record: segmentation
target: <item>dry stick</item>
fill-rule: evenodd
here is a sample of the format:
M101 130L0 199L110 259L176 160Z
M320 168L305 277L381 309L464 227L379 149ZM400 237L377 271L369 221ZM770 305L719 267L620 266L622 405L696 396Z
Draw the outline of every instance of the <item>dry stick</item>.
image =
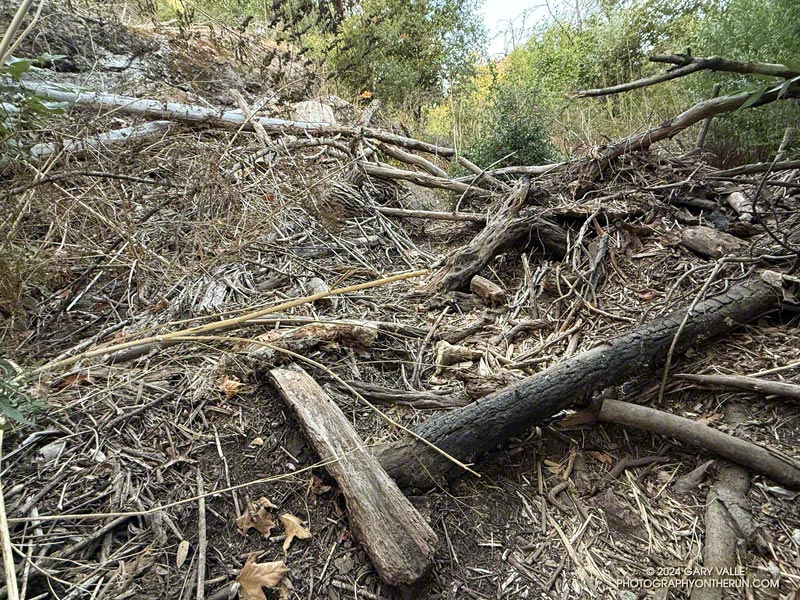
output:
M691 304L674 336L667 355L663 374L658 393L658 403L662 401L667 382L672 359L676 347L677 347L680 336L695 308L710 286L724 262L723 258L716 263L714 268L701 289Z
M233 318L164 334L102 347L79 354L75 356L43 365L31 371L28 375L34 375L57 368L71 365L85 359L139 346L163 342L207 332L233 329L247 325L249 320L319 300L330 296L368 289L428 274L427 269L400 274L364 283L322 292L290 301L271 307L255 311Z
M197 481L198 507L198 560L197 577L196 600L204 600L205 573L206 569L207 537L206 508L203 479L201 470L198 468L196 474Z
M46 142L37 144L31 147L28 152L30 157L33 161L40 162L58 153L71 153L77 156L81 156L91 151L101 151L116 146L124 145L130 142L136 142L156 140L164 136L174 124L170 121L151 121L140 125L126 127L105 132L98 135L81 139L69 140L63 143L57 142Z
M507 192L512 190L510 186L499 180L488 171L479 167L463 156L459 156L458 161L461 165L473 173L477 176L476 181L482 178L484 178L492 184Z
M12 49L12 42L21 25L23 20L33 3L33 0L24 0L17 10L11 22L7 28L0 43L0 65L3 65L8 55Z
M687 381L699 387L714 389L751 391L769 395L773 395L800 401L800 385L786 382L765 380L754 377L735 375L709 375L677 374L675 378Z
M412 171L400 169L385 165L378 165L362 161L358 161L358 165L370 176L389 179L397 179L411 182L418 185L425 187L448 190L463 193L472 193L476 196L485 197L493 196L491 192L479 187L457 181L448 177L439 177L416 171Z
M454 212L446 212L422 210L401 209L389 207L380 206L375 209L380 213L386 216L438 220L472 222L481 224L485 224L487 220L486 216L476 213Z
M716 177L733 176L762 173L769 171L773 172L777 171L786 170L800 169L800 160L793 161L765 162L745 165L721 171L717 171L714 175Z
M447 172L423 157L410 153L384 143L378 142L376 145L380 151L393 158L404 163L420 167L430 174L434 176L445 178L450 178Z
M706 137L707 137L713 117L708 117L704 122L700 133L698 137L697 143L696 147L698 151L702 151L705 144ZM712 90L711 98L715 98L719 96L721 89L721 84L715 83Z
M5 508L2 486L0 482L0 536L2 539L2 555L8 596L9 600L19 600L19 595L14 562L7 516ZM1 418L0 423L0 461L2 458L3 427L5 424L5 418Z
M788 488L796 490L800 490L800 467L776 456L763 447L722 432L693 420L674 415L655 409L616 400L604 399L599 414L599 420L632 427L675 438L697 447L710 451L759 473Z

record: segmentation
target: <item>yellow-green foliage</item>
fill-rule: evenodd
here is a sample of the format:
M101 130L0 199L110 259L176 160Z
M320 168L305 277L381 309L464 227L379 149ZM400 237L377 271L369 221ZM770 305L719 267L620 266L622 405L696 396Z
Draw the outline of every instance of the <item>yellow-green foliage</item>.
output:
M724 82L723 94L748 89L755 90L769 82L728 74L703 74L617 95L569 100L568 94L582 89L606 87L664 71L666 65L648 62L649 54L692 51L697 56L719 54L730 58L789 62L800 61L800 3L796 0L628 0L602 0L578 27L574 22L560 20L546 24L500 62L480 69L473 79L442 103L426 111L428 128L432 133L449 135L459 149L486 163L501 160L509 148L517 152L510 162L527 162L548 157L548 144L557 154L566 155L657 125L708 96L715 81ZM741 112L716 120L707 146L720 154L721 161L763 158L775 149L785 125L798 122L800 107L789 102Z

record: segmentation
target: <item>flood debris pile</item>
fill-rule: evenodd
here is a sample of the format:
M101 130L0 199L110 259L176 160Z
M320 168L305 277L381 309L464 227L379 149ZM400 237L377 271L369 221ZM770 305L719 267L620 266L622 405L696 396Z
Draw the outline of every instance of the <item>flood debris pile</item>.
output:
M171 50L179 33L128 32L139 51L127 66L101 60L89 72L70 67L94 59L81 48L53 48L67 57L33 69L4 88L68 104L65 116L21 133L21 149L3 163L1 264L5 401L35 417L35 424L16 423L4 433L2 484L16 580L22 597L173 598L283 597L556 598L585 595L635 597L644 581L672 577L680 597L699 598L686 582L723 577L733 583L757 580L786 597L798 584L799 533L797 282L800 163L784 158L722 171L709 165L685 133L682 148L652 145L721 112L796 95L796 73L790 70L758 98L715 98L652 130L556 164L484 169L441 142L413 138L366 98L355 104L325 94L308 78L305 99L246 84L255 76L202 36L181 38L182 52ZM166 72L190 53L190 43L218 53L214 69L183 85L155 79L153 66ZM702 68L735 70L736 62L672 57L686 74Z

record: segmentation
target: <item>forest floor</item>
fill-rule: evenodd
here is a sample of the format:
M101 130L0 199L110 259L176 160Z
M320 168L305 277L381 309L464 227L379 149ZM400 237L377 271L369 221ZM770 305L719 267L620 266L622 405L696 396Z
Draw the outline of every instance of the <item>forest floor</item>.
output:
M753 193L753 178L726 181L697 154L657 151L627 156L610 167L594 191L577 199L564 174L543 174L532 181L549 194L543 210L569 232L569 252L558 259L527 243L498 254L480 273L504 291L494 302L467 291L437 292L427 275L309 303L261 317L241 328L111 361L106 354L77 360L85 351L243 314L316 293L409 271L435 268L482 229L481 223L387 217L375 207L421 210L489 214L494 198L429 189L404 181L366 176L352 157L373 147L364 138L304 146L302 136L260 136L252 131L176 123L160 136L124 146L69 152L67 142L145 122L140 116L75 108L29 136L62 149L41 162L6 165L3 175L2 352L25 372L41 370L26 388L36 423L6 430L0 476L20 583L25 598L195 598L200 549L205 551L204 597L226 599L250 552L261 562L284 560L291 585L269 594L301 598L686 598L689 589L642 589L643 582L702 565L706 495L720 462L711 454L670 438L612 424L573 424L569 410L485 455L471 467L479 473L409 497L439 538L432 574L413 591L383 585L348 524L347 506L294 417L268 380L269 368L299 362L337 402L367 445L396 439L403 434L331 377L359 383L361 394L378 403L378 386L397 400L381 406L393 421L412 427L437 412L464 405L589 349L611 337L751 276L759 255L774 269L785 253L767 233L741 217L725 200L733 192ZM84 15L49 12L27 42L27 52L69 56L25 76L100 91L234 110L233 88L270 116L290 117L294 101L320 99L332 106L339 125L357 128L369 112L373 126L401 133L380 111L307 92L320 89L318 77L277 51L265 60L242 35L229 31L127 31ZM799 404L754 393L704 390L673 377L659 394L662 367L634 373L614 392L620 397L710 425L797 461L800 444ZM746 504L762 544L736 548L746 578L773 581L769 589L725 591L732 598L796 598L800 583L800 511L797 493L754 473ZM754 374L775 369L774 379L800 378L800 320L788 308L748 324L671 362L670 373ZM771 175L782 183L764 191L776 230L797 234L799 170ZM284 548L284 526L240 531L241 516L262 496L274 504L273 515L294 514L312 534ZM687 247L683 231L700 225L739 239L722 264ZM473 351L462 361L442 360L447 343ZM370 335L353 341L340 328L364 327ZM738 424L726 419L732 405L745 415ZM361 206L339 186L358 190ZM446 170L448 161L427 156Z

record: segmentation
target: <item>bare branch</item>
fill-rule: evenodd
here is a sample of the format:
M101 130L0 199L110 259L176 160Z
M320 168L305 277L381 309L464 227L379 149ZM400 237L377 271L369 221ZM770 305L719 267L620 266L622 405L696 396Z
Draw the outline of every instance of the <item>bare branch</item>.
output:
M706 70L747 74L757 74L784 78L789 79L800 75L800 70L794 69L786 65L753 61L741 61L731 60L716 56L703 58L677 54L651 56L649 61L676 64L676 67L665 72L618 85L602 88L583 90L571 94L569 98L596 97L611 95L651 86L701 71Z

